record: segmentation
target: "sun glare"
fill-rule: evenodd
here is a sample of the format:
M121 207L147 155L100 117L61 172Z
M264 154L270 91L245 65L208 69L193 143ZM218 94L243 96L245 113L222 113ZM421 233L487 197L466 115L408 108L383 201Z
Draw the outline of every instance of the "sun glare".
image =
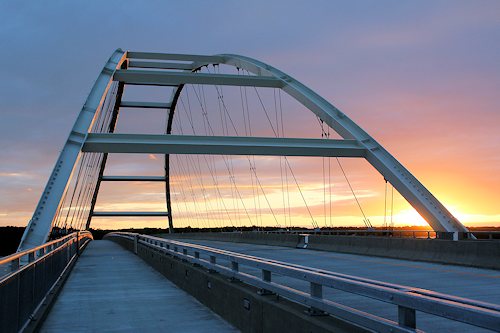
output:
M394 220L396 224L400 225L404 225L409 226L407 225L416 226L425 226L429 225L427 223L418 212L413 209L404 209L394 215Z

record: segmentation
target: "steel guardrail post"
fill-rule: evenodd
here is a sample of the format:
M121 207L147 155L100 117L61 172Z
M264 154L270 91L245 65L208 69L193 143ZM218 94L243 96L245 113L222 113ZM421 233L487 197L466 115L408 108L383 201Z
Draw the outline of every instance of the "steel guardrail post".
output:
M138 252L138 244L139 236L140 235L136 234L134 236L134 254L136 254L137 256Z
M199 267L201 266L198 261L200 260L200 252L198 251L194 251L194 255L195 261L193 264L194 266Z
M262 269L261 276L263 281L270 283L272 279L272 272L268 270L264 269ZM273 294L273 292L264 288L261 288L258 292L259 295L269 295Z
M239 263L233 260L231 262L231 269L232 271L236 276L239 272ZM233 282L239 281L238 278L234 277L230 277L230 281Z
M15 258L17 259L12 260L10 266L11 272L14 272L18 270L20 266L20 258Z
M76 236L76 255L79 256L80 254L80 244L79 239L80 239L79 235L80 237L79 231L77 231Z
M323 286L320 284L314 282L310 282L310 293L311 297L317 298L319 299L323 299ZM324 311L311 306L308 310L308 314L312 316L324 315L328 314Z
M412 328L416 328L416 311L413 309L399 305L398 306L398 322L400 326L402 326Z
M234 261L231 262L231 267L232 271L237 272L235 273L239 272L239 266L238 262Z
M217 264L216 256L212 255L210 255L209 258L210 264L214 266ZM210 267L209 270L210 273L214 273L217 271L214 268Z

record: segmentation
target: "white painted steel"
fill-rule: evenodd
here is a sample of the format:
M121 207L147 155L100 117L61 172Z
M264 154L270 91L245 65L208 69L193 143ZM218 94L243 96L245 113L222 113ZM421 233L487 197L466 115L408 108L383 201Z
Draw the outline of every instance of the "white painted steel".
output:
M114 80L126 83L126 84L143 85L176 86L183 84L221 85L242 86L277 88L281 88L283 85L282 81L271 77L233 75L225 74L211 74L201 73L179 72L149 71L147 70L117 70L114 75Z
M257 75L276 77L283 81L284 85L282 89L318 116L341 136L346 139L356 139L366 150L366 160L395 187L398 191L417 211L429 224L435 231L450 232L468 232L467 228L463 225L445 208L443 204L428 191L413 175L373 138L347 116L329 102L301 83L288 75L269 65L251 58L238 55L223 54L224 61L222 63L245 69Z
M176 154L255 155L296 156L364 157L365 149L359 146L357 142L353 140L298 139L294 138L235 137L209 136L175 135L154 135L132 134L104 134L90 133L87 138L82 150L86 152L121 153Z
M124 51L118 49L112 55L105 65L93 86L91 91L83 107L57 160L54 168L49 178L32 218L29 222L25 230L17 251L22 251L45 243L51 230L54 217L70 182L73 171L81 156L81 149L87 135L95 120L96 111L101 107L112 81L112 77L114 73L126 59Z
M133 108L145 108L164 109L169 109L171 105L170 103L147 102L136 101L121 101L120 106L120 107Z
M167 216L170 214L167 212L104 212L94 211L91 216L100 217L160 217Z
M130 60L128 66L128 67L141 68L167 69L176 70L190 70L194 69L192 64L191 63L185 64L187 63L162 62L154 61L146 61L134 60Z
M51 229L54 216L59 207L72 175L75 166L79 160L81 151L94 120L96 112L101 106L113 79L133 84L153 84L178 86L178 92L173 92L172 103L164 104L175 108L176 97L185 83L200 84L254 86L280 88L301 103L347 140L355 140L358 146L352 147L353 141L347 142L348 148L332 140L334 146L316 148L320 151L333 148L336 152L329 155L325 153L301 155L307 146L295 147L285 147L289 142L284 142L280 149L294 150L293 156L343 156L341 154L351 154L355 156L362 156L401 193L404 198L418 211L436 232L453 232L455 237L468 231L425 187L384 148L342 112L320 96L293 78L273 67L254 59L238 55L226 54L212 56L137 52L124 52L118 48L113 54L98 77L82 109L62 150L38 204L19 245L19 251L42 244L46 241ZM209 64L224 64L247 70L256 76L252 76L217 74L207 74L191 72L169 72L158 70L119 70L123 62L130 60L136 65L151 68L171 68L196 71L199 67ZM265 154L280 155L275 141L256 149L255 155L266 150ZM219 153L230 153L231 149L226 145L224 149L218 147ZM247 151L241 154L248 154L251 149L247 147ZM142 104L151 107L152 103ZM140 59L149 61L140 63Z
M275 77L283 82L282 90L298 101L324 121L345 139L354 139L367 149L365 158L377 171L387 179L430 225L434 231L443 232L453 232L455 238L462 232L467 237L475 238L468 233L468 229L455 218L438 199L431 194L412 174L373 138L347 116L323 98L301 83L283 72L267 64L248 57L231 54L219 54L214 59L208 58L198 58L194 56L191 59L195 68L210 64L225 64L246 70L260 77ZM191 55L166 54L162 55L145 53L141 53L141 57L145 59L177 60L181 59L186 61L190 60ZM174 92L172 100L179 94Z
M103 176L100 181L130 181L157 182L161 182L165 181L165 177L163 176Z
M219 56L198 55L188 54L180 54L164 53L144 52L140 52L128 51L126 56L130 59L160 60L179 61L191 62L214 63L218 63L223 61L223 57Z

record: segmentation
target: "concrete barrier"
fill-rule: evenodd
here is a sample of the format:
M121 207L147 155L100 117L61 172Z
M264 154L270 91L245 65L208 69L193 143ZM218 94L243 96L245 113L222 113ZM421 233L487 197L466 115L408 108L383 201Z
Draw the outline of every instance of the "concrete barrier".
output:
M425 239L395 238L373 237L339 236L328 236L310 235L308 249L322 250L366 255L387 257L401 259L422 261L496 269L500 269L500 242L496 241L476 241L466 240L460 241Z
M306 313L306 307L272 295L259 295L256 288L238 281L232 281L222 275L211 272L139 243L137 255L179 287L187 292L243 332L364 332L368 332L359 327L331 316L311 316ZM120 238L110 238L132 252L134 251L133 241Z
M166 234L162 234L161 237L172 237L182 239L196 239L207 240L222 241L238 243L247 243L265 245L269 245L291 247L296 247L299 241L299 235L295 234L279 234L275 233L271 234L266 234L254 232L228 232L226 233L214 232L190 233Z
M500 269L500 241L475 240L464 240L458 241L435 239L426 239L356 236L322 235L316 235L310 234L308 238L307 249L329 251L363 255L386 257L398 259L432 262L492 269ZM172 237L177 239L210 240L240 243L245 243L291 247L303 247L304 237L296 234L259 233L255 232L234 232L230 233L202 233L166 234L161 236L168 238Z

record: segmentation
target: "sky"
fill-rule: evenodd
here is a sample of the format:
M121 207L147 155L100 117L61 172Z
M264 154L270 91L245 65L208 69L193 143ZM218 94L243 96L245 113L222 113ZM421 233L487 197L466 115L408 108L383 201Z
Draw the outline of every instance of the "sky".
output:
M500 1L248 1L0 1L0 225L27 225L55 161L97 75L114 49L175 53L209 54L230 53L246 55L273 65L307 85L340 109L376 139L404 165L466 225L500 225L500 60ZM384 184L379 175L365 164L350 160L343 162L361 202L374 224L380 225L384 217ZM104 210L113 208L162 209L162 187L157 184L128 184L129 196L124 198L123 189L104 188L98 206ZM328 224L325 212L329 208L324 199L321 160L290 159L317 221ZM333 170L335 183L335 220L338 225L359 225L359 213L338 168ZM308 117L291 101L287 101L287 135L294 136L318 137L319 128L314 117ZM127 163L122 155L110 163L111 170L149 173L159 165L158 156L134 156ZM160 131L155 116L124 115L118 130L124 132L137 130ZM267 195L277 209L283 209L279 179L266 169L266 160L260 158L258 169L268 190ZM397 225L419 224L423 223L397 193L394 214ZM175 192L181 225L204 225L199 220L183 221L181 210L192 211L207 198L195 197L191 200L180 192ZM165 226L165 220L101 220L94 222L97 227L132 226ZM295 225L307 225L308 213L295 190L289 208ZM248 188L240 200L251 206L256 194ZM273 218L263 209L259 218L262 224L273 224ZM194 171L184 170L195 179L211 179L207 172L197 178ZM237 175L241 182L252 180L248 172ZM244 170L246 160L230 159ZM174 177L178 183L185 181L180 169ZM283 212L281 225L290 223ZM264 206L265 194L258 195Z

